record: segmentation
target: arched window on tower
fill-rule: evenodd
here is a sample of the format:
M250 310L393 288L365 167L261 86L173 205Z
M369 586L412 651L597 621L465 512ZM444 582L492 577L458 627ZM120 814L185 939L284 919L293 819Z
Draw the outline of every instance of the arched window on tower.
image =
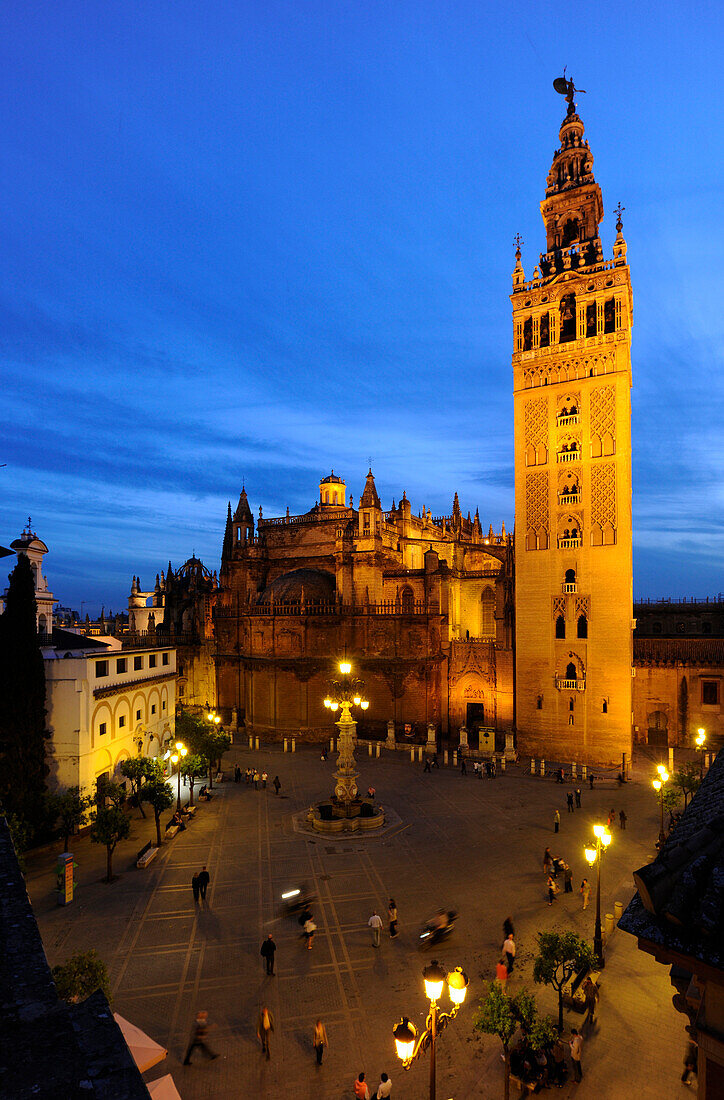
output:
M595 302L589 302L586 308L586 336L595 336L597 333L597 307Z
M481 611L480 618L481 622L480 635L483 638L494 639L496 634L495 621L495 591L490 587L486 587L481 595Z
M528 351L532 349L533 341L533 326L532 317L528 317L524 322L523 329L523 350Z
M559 615L556 619L555 630L555 637L559 639L565 639L565 620L563 615Z
M577 637L581 639L587 638L588 627L587 624L587 618L583 613L578 617L577 624Z
M561 300L560 305L560 335L559 342L567 342L576 338L576 299L575 294L566 294Z
M540 324L539 343L540 347L545 347L549 346L550 340L550 325L548 311L540 317Z
M566 221L563 229L562 246L566 247L572 244L579 239L580 231L579 226L579 222L577 218L571 218Z
M401 609L403 614L411 614L414 610L414 594L412 589L408 586L401 591Z
M576 584L576 573L575 569L570 568L565 571L565 584Z
M604 331L606 334L615 332L615 298L611 298L606 301L604 307Z
M574 662L569 662L566 669L566 680L570 680L573 681L577 680L577 673L576 666Z

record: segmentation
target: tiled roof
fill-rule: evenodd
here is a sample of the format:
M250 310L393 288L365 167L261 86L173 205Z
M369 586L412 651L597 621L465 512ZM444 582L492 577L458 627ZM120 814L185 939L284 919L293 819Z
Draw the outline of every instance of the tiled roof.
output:
M698 959L718 969L724 969L724 750L717 756L702 784L654 862L634 872L634 880L638 890L619 922L619 927L637 937L681 954Z
M680 663L695 666L724 666L724 638L687 638L677 639L655 638L638 638L634 635L633 646L634 664L673 664Z
M54 627L51 644L55 649L67 651L88 650L105 650L109 649L109 643L88 635L84 635Z

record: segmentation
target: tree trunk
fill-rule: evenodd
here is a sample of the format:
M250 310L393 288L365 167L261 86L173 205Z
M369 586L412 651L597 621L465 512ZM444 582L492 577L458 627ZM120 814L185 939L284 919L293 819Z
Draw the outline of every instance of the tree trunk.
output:
M213 765L211 761L209 761L209 790L213 789Z
M146 817L145 812L143 809L143 803L140 797L140 786L136 794L136 799L142 818L145 820Z
M559 1018L558 1022L559 1034L562 1034L563 1030L563 1001L562 986L558 989L559 1011Z
M106 880L108 883L112 883L112 860L113 848L111 845L107 845L107 876Z
M193 778L190 776L188 777L189 781L190 794L189 801L189 806L193 806L193 799L194 783L195 777Z
M510 1065L509 1050L507 1044L504 1047L504 1059L505 1063L504 1068L504 1100L509 1100L510 1094Z
M66 854L68 852L69 848L70 831L66 830L64 833L64 846L63 850Z
M157 833L157 847L161 847L162 842L161 840L160 817L160 812L154 809L154 813Z

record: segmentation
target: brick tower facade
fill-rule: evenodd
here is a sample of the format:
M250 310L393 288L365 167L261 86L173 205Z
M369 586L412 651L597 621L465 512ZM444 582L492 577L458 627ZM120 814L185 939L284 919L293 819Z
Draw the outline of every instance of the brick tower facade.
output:
M620 207L612 259L604 259L598 227L604 215L601 191L593 176L593 157L573 100L574 84L567 82L567 108L541 208L546 230L546 248L529 282L525 279L519 242L513 276L515 459L516 667L516 724L520 751L563 760L618 761L631 747L632 675L632 554L630 417L632 296Z

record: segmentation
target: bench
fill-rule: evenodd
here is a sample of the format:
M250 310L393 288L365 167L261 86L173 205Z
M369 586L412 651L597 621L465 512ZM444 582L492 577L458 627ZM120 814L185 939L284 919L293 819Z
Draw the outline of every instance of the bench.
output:
M148 866L158 854L159 850L157 847L149 846L137 860L136 865L138 868L142 869Z
M166 828L165 833L166 838L172 838L178 833L179 829L179 825L171 825Z
M183 812L183 815L186 816L193 817L196 812L197 808L195 805L187 807Z

